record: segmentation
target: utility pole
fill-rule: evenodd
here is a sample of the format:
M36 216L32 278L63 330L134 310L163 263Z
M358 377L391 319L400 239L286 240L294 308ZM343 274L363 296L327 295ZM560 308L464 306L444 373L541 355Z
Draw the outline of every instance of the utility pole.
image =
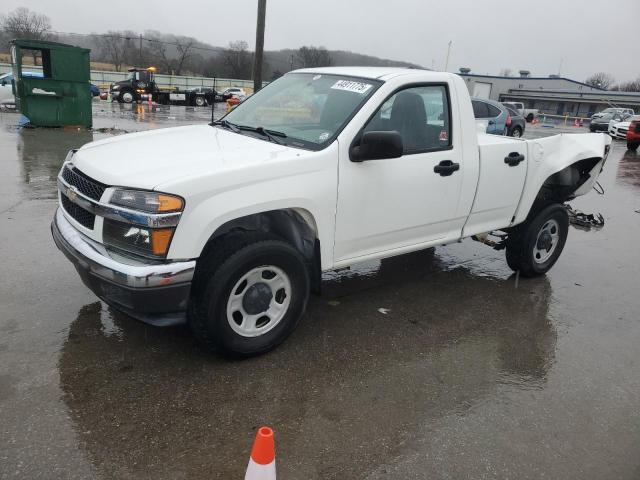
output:
M445 64L444 70L445 72L448 70L448 66L452 41L449 41L448 44L446 59Z
M142 34L139 34L139 66L142 67Z
M294 66L295 56L293 53L290 58L290 71L294 70Z
M264 47L265 21L266 13L266 0L258 0L257 23L253 71L254 87L254 93L258 91L262 88L263 51Z

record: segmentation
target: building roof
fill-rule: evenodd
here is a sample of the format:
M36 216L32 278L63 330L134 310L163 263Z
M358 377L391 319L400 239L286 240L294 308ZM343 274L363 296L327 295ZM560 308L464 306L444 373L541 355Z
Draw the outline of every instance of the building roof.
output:
M459 73L457 74L463 77L477 77L486 78L501 79L517 81L553 81L562 80L579 85L584 86L598 90L605 91L606 90L596 86L591 85L571 79L564 77L559 76L555 77L512 77L502 76L486 75L470 73Z

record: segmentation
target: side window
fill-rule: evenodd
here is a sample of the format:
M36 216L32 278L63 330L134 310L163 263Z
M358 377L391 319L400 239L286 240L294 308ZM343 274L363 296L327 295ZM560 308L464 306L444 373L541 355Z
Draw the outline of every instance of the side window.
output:
M489 118L489 114L487 106L487 104L483 102L475 100L472 100L472 104L474 113L474 117L477 119L485 118Z
M500 116L501 112L498 108L492 105L486 104L488 109L488 114L489 118L494 118Z
M384 102L365 127L363 132L372 131L398 131L402 137L405 154L417 153L451 147L451 130L448 97L446 87L438 85L407 88L398 92Z

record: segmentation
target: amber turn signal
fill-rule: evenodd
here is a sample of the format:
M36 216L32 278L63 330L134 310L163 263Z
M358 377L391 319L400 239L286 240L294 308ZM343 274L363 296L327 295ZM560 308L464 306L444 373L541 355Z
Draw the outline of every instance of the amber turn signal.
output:
M175 229L170 229L157 229L151 230L151 247L153 255L162 256L166 255Z
M184 204L181 198L164 194L158 194L158 212L168 212L181 211Z

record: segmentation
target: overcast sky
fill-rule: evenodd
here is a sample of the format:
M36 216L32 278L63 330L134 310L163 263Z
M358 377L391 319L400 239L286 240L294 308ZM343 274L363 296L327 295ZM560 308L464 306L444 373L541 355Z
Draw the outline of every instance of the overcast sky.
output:
M562 61L561 75L580 80L597 71L609 71L619 82L640 77L640 57L637 52L640 14L640 0L534 0L520 1L508 0L267 0L266 49L296 48L303 45L317 45L417 63L428 68L443 69L448 42L453 41L448 71L456 71L460 67L470 67L474 72L496 74L503 68L530 70L533 75L545 76L558 72ZM255 39L256 0L191 0L180 2L165 0L140 1L130 0L108 0L103 2L60 0L1 0L0 13L5 13L21 5L50 16L54 30L85 33L127 29L141 32L148 29L190 36L214 45L225 46L232 40L245 40L253 46Z

